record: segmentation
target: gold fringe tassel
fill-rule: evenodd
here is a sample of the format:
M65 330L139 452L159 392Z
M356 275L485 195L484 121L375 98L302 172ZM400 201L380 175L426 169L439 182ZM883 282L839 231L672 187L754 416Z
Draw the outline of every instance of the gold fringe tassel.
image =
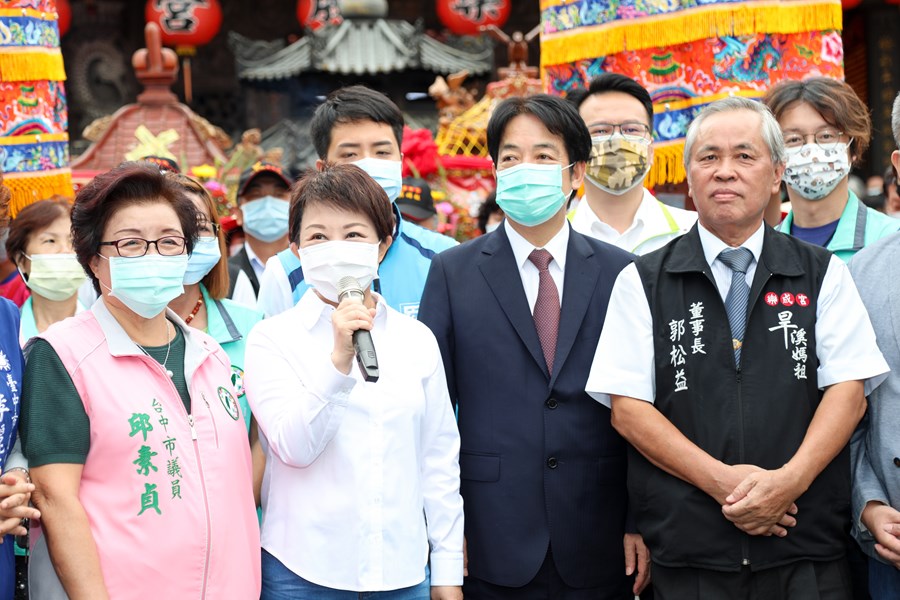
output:
M6 82L44 80L57 81L64 81L66 78L62 54L58 48L47 52L0 52L0 81Z
M633 21L615 22L542 37L540 54L542 66L562 64L609 55L624 51L669 46L726 35L748 35L760 32L789 34L810 31L842 29L842 10L839 2L792 2L763 2L748 4L715 5L686 10L670 16L649 17Z
M74 192L70 169L60 169L49 172L39 172L21 175L13 173L4 174L3 184L11 190L12 196L9 206L9 215L12 219L24 208L30 204L40 200L49 198L55 195L60 195L70 198L74 197Z
M654 146L654 159L645 182L646 187L651 188L664 183L680 183L686 179L686 173L683 161L684 142L676 142L669 144Z

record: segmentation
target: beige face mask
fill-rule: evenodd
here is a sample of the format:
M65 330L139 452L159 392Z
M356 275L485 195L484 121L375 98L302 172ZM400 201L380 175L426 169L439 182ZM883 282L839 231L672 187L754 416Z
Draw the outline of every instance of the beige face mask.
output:
M65 254L41 254L25 255L31 262L31 267L29 275L24 277L27 287L37 294L53 301L61 301L72 297L85 280L86 275L75 254L67 253Z
M586 176L590 182L610 194L621 195L641 184L650 166L649 155L650 140L630 140L618 135L603 140L593 139L592 144L591 156L587 167Z

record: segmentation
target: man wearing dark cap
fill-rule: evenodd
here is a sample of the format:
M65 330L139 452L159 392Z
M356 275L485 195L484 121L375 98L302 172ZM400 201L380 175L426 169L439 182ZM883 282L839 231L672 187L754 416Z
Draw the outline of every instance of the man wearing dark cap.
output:
M403 180L400 193L396 200L397 205L404 220L414 223L421 227L437 232L438 219L430 187L427 182L419 178L407 178Z
M229 272L231 283L229 297L236 301L252 306L256 306L256 298L259 291L259 279L262 275L267 260L288 246L288 235L289 192L292 182L281 166L265 162L257 162L241 174L237 196L238 207L235 216L238 225L242 227L245 237L243 248L229 259Z
M153 163L159 167L160 171L167 171L175 173L180 173L181 171L176 161L172 158L160 156L154 156L146 156L140 159L140 161Z

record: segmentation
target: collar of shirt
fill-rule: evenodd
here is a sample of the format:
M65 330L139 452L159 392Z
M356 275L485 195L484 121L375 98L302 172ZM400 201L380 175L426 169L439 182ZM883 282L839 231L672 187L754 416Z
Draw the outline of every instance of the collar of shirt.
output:
M213 347L218 347L206 334L188 325L170 308L165 308L166 316L169 322L182 331L185 341L184 373L188 386L190 386L193 374L208 355L214 352ZM90 310L98 323L104 335L110 354L114 356L142 356L146 353L134 342L108 309L102 296L95 301Z
M723 300L727 297L731 282L732 273L731 268L717 259L719 254L724 250L730 247L698 222L698 231L706 262L710 265L718 289ZM745 275L745 281L751 286L762 250L764 237L764 225L761 223L758 229L746 240L739 246L749 249L754 256Z
M313 288L309 288L303 295L298 303L290 310L297 311L299 320L303 327L309 331L320 321L326 321L330 328L331 316L335 309L335 307L323 301L315 292ZM376 302L376 311L375 320L376 324L383 325L387 313L386 308L387 306L382 296L372 291L371 293Z
M670 229L670 225L659 206L658 200L644 187L642 198L632 223L624 232L620 233L610 225L602 221L590 207L586 199L582 199L576 208L572 221L573 228L581 233L612 244L631 252L647 238Z
M708 264L712 265L722 251L731 247L708 230L700 223L698 223L698 230L702 247L704 251L704 256ZM764 225L761 223L758 229L746 240L739 246L749 249L752 253L754 258L753 265L758 261L762 250L764 235Z
M536 267L529 261L529 256L536 248L512 227L506 219L503 224L520 272L530 265L537 271ZM553 258L551 266L555 263L563 274L565 269L566 254L569 236L569 229L567 221L554 236L543 248L547 250Z
M244 245L249 261L255 272L258 277L262 275L262 274L265 269L265 265L247 242L245 242Z

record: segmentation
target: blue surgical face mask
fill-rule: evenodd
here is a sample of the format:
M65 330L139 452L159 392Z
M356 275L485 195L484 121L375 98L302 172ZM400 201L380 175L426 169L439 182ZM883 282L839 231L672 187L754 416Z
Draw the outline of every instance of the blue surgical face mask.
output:
M183 284L192 285L201 281L218 263L221 259L221 253L219 245L219 241L217 237L200 237L195 244L192 252L189 257L186 271L184 277Z
M262 198L246 202L241 205L243 216L243 229L249 235L263 242L274 242L288 233L289 201L270 196L266 196Z
M532 227L545 223L562 209L568 199L562 188L562 166L558 164L543 164L523 163L516 166L497 171L496 201L508 218L524 226ZM571 164L564 168L570 168Z
M111 287L109 296L117 299L133 312L147 319L153 318L163 312L170 301L184 293L183 282L188 261L188 255L166 256L155 254L147 254L140 257L101 257L109 261Z
M365 171L371 177L383 188L391 202L395 201L401 191L402 185L402 163L399 161L370 158L364 158L352 163Z

